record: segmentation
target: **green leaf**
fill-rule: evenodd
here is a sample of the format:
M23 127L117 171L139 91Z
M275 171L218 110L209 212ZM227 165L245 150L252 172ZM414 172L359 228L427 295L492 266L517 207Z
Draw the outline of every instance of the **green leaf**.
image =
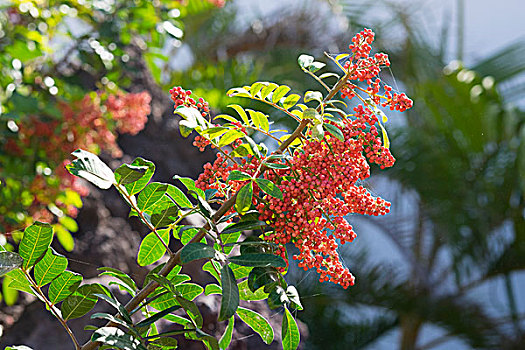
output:
M24 230L24 235L19 247L19 254L24 260L22 268L27 270L27 269L35 264L38 259L42 257L50 246L53 235L53 231L50 224L37 221Z
M72 162L72 163L66 166L67 170L74 175L85 179L102 189L109 189L116 181L112 170L94 154L80 149L78 149L71 154L78 158Z
M90 316L90 319L103 319L117 324L129 329L131 325L119 318L107 313L95 313ZM96 326L94 330L98 329Z
M279 256L272 254L257 253L253 254L247 254L238 256L230 257L229 260L231 262L242 266L257 267L273 266L276 267L286 267L286 262Z
M222 294L222 288L218 285L213 283L211 284L206 285L204 293L206 296L214 294Z
M203 323L203 318L197 306L192 301L188 300L183 297L177 296L176 299L178 302L184 309L188 315L196 324L199 328L202 327Z
M254 267L248 277L247 283L249 288L252 292L256 292L260 288L265 286L269 284L276 283L278 280L278 271L271 267Z
M180 254L181 264L185 264L192 261L200 259L210 259L215 256L215 252L214 248L202 243L196 242L194 243L190 243L182 248Z
M283 199L283 194L277 185L275 184L271 181L266 179L258 178L255 180L260 189L267 194L271 196L279 199Z
M231 343L234 326L234 322L235 322L234 316L232 316L229 320L226 328L224 333L219 340L219 346L221 350L226 350L230 344Z
M253 183L251 182L241 187L242 188L238 191L236 199L235 208L238 213L242 215L246 213L250 208L252 204L253 190Z
M300 67L306 69L314 62L314 57L313 57L309 55L303 54L298 57L298 62Z
M242 107L236 104L231 104L226 107L228 107L233 108L239 115L241 118L244 124L248 125L250 124L249 121L248 117L246 113ZM247 96L250 97L252 96Z
M252 85L249 90L250 95L254 97L258 94L265 85L266 83L261 82L257 82L253 84Z
M34 293L24 273L19 269L15 269L6 274L6 277L10 278L11 279L8 285L8 287L28 293L34 295Z
M205 198L205 194L203 190L199 188L197 188L194 180L190 178L186 177L181 177L177 175L176 175L172 178L178 180L182 182L187 189L189 191L193 191L197 193L201 198Z
M272 328L268 321L264 317L258 313L254 311L242 307L238 307L237 314L241 320L247 324L252 330L259 334L261 338L266 344L270 344L274 338L274 333Z
M342 142L344 142L345 141L344 136L342 132L338 127L328 123L324 123L323 126L328 132Z
M273 91L278 87L278 85L270 82L271 83L267 83L268 85L262 89L261 94L261 98L264 99Z
M153 226L157 228L158 227L164 227L169 225L177 219L179 214L179 210L177 206L173 205L166 208L164 208L159 211L155 210L155 212L151 214L151 218L150 220Z
M282 324L282 342L283 350L295 350L298 348L300 340L300 334L295 320L292 316L289 310L285 306L285 313L283 317Z
M144 173L139 179L134 182L124 185L129 195L134 195L142 190L147 184L151 179L155 171L155 164L150 161L140 157L135 158L131 164L132 166L147 167L147 169Z
M237 284L233 272L229 266L230 265L226 265L221 268L221 277L222 295L219 316L218 320L221 321L226 320L233 316L236 311L239 304L239 292Z
M227 181L244 181L249 180L251 179L251 175L245 173L237 170L232 170L234 171L231 171L228 177Z
M233 248L233 244L237 243L240 237L241 233L242 232L234 232L230 233L222 233L220 234L222 242L224 246L224 252L225 254L229 254ZM218 243L216 249L220 249Z
M72 218L68 216L63 216L58 219L59 223L65 227L68 230L72 232L77 232L78 230L78 225L76 221Z
M324 79L330 77L336 77L338 79L340 78L338 74L331 72L326 72L328 73L324 73L319 76L320 79Z
M256 301L263 300L268 298L268 293L265 292L264 289L259 289L255 292L251 291L248 285L248 280L245 280L238 284L239 291L239 295L241 300L250 301Z
M264 165L269 168L276 169L288 169L289 167L289 166L285 164L275 163L265 162Z
M165 247L154 232L151 232L144 238L140 246L137 257L137 263L141 266L146 266L152 264L160 259L164 255L166 251ZM170 228L164 229L158 229L157 231L160 236L165 243L169 245L170 232Z
M82 280L82 276L80 274L76 273L66 270L60 275L52 281L49 287L48 293L50 302L54 305L63 300L71 294L77 289L80 284Z
M307 91L304 96L304 102L308 102L313 100L317 101L322 102L323 98L323 96L321 92L317 91Z
M0 276L2 276L6 274L11 271L21 267L23 262L23 261L22 257L18 254L11 252L6 251L2 251L1 253L0 251Z
M193 204L191 203L187 197L180 189L175 186L168 184L167 193L166 191L167 195L181 208L184 209L192 208Z
M226 146L232 143L236 140L245 136L246 135L242 132L237 130L230 130L224 134L220 139L218 145L219 148Z
M57 277L63 273L67 267L68 263L67 258L57 253L51 248L49 248L43 258L35 265L34 272L35 281L39 287L43 286L50 282Z
M9 275L5 275L2 282L2 300L7 306L11 306L15 304L17 302L19 293L17 289L10 287L9 284L13 281Z
M72 236L70 231L68 231L65 227L60 224L54 224L53 227L54 232L58 240L62 246L66 251L71 252L74 248L74 241L73 236Z
M140 193L137 200L137 206L139 210L144 211L148 207L155 203L162 198L167 191L168 185L163 183L153 182L146 186Z
M235 223L225 228L221 233L221 235L235 232L251 230L254 230L267 225L264 221L240 221L242 222Z
M177 349L178 344L176 339L167 337L163 337L154 340L148 344L148 350L172 350Z
M220 278L217 272L220 268L220 265L216 262L212 260L210 260L203 265L202 270L207 272L211 274L217 281L220 281ZM214 264L215 268L211 265Z
M134 295L137 288L136 284L132 278L123 272L113 268L107 267L102 267L97 269L98 271L102 271L103 272L98 275L100 276L104 276L104 275L113 277L123 282L124 284L127 288L128 292L132 295Z
M326 64L325 63L314 61L316 62L314 62L308 66L308 70L313 73L317 72L317 71L326 66Z
M123 185L132 183L138 180L143 177L148 169L148 166L142 166L123 164L115 170L115 178L118 184L122 184Z
M290 87L289 87L285 85L281 85L283 86L279 86L273 93L272 97L272 101L273 103L277 103L291 90Z
M300 100L300 96L296 94L291 94L290 96L289 94L283 102L283 108L288 109L292 107Z
M293 286L288 286L287 291L286 289L286 294L288 297L291 303L295 308L299 310L303 310L303 307L301 303L299 295L297 289Z
M95 305L97 301L97 297L93 294L101 290L98 285L90 284L81 286L72 294L65 299L62 303L61 307L62 317L66 320L77 318L82 316L89 312Z
M139 343L141 342L130 334L127 334L123 331L115 327L103 327L98 329L92 334L91 341L95 342L99 342L122 350L147 350Z
M203 292L205 290L200 285L193 283L182 283L184 284L180 284L175 287L176 291L180 293L182 297L189 300L193 300Z
M16 346L8 346L3 350L33 350L33 349L27 346L23 345L18 345Z

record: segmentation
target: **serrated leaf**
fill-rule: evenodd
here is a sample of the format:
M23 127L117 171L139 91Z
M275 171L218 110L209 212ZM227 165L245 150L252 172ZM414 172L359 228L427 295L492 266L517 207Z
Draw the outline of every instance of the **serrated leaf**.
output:
M146 266L152 264L160 259L165 254L166 250L165 245L162 243L154 232L151 232L145 237L141 243L138 253L137 258L137 263L141 266ZM160 236L164 242L168 245L170 236L170 228L164 229L158 229L157 231Z
M279 256L273 254L256 253L252 254L248 254L231 257L230 256L229 261L238 265L252 267L263 267L267 266L280 267L286 267L286 262Z
M83 316L93 308L97 302L97 298L94 294L99 291L98 286L94 285L83 285L78 288L75 292L67 297L62 303L61 307L62 317L66 320L77 318Z
M34 273L35 281L39 287L43 286L50 282L57 277L63 273L67 267L68 263L67 258L57 253L51 248L49 248L43 258L35 265L34 269Z
M140 157L135 158L131 164L133 166L146 167L147 169L141 177L137 181L124 185L129 195L134 195L142 190L147 184L151 179L155 171L155 164L150 161Z
M230 265L226 265L221 268L221 280L222 294L221 303L218 320L221 321L228 319L233 316L236 311L239 304L239 292L237 284L233 272L229 266Z
M230 344L231 343L235 320L233 316L229 319L229 321L224 333L219 340L219 346L221 350L226 350Z
M274 338L274 333L272 328L268 321L264 317L258 313L252 310L247 309L242 307L238 307L237 314L241 320L247 324L251 329L257 333L266 344L271 344Z
M344 136L344 135L340 129L338 127L328 123L324 123L323 125L324 129L340 141L343 142L345 141Z
M218 145L219 148L226 146L232 143L236 140L245 136L246 135L242 132L237 130L231 130L227 132L220 138Z
M229 107L233 109L238 113L242 120L245 125L249 125L249 119L245 111L240 105L235 104L231 104L226 107ZM247 96L250 97L250 95Z
M250 208L252 204L253 190L253 183L251 182L241 187L242 188L238 191L236 199L235 208L238 213L242 215L247 212Z
M137 206L139 210L143 211L147 208L155 203L162 198L167 191L168 185L163 183L153 182L146 186L140 193L137 199Z
M72 163L66 166L67 170L74 175L83 178L102 189L109 189L115 182L115 177L112 170L94 154L77 148L74 152L70 153L78 159L72 161Z
M192 261L200 259L212 259L215 255L215 251L213 247L207 245L202 243L197 242L195 243L190 243L182 248L180 254L181 264L185 264Z
M148 166L143 166L126 164L122 164L120 167L115 170L114 174L118 184L122 184L123 185L132 183L138 180L143 177L148 169Z
M244 181L249 180L251 179L251 175L245 173L237 170L232 170L234 171L231 171L227 179L227 181Z
M266 179L257 178L256 180L255 180L260 189L267 194L271 196L279 199L283 199L283 194L279 187L271 181Z
M96 330L91 337L91 341L95 342L99 342L119 349L126 350L146 350L146 348L140 344L140 341L132 336L131 334L127 334L123 331L115 327L103 327Z
M300 334L295 320L292 316L289 310L285 306L285 311L282 322L282 331L281 333L283 350L295 350L298 348L300 341Z
M80 274L76 273L66 270L52 281L49 287L48 293L49 299L53 305L54 305L63 300L71 294L77 289L80 284L82 280L82 276Z
M2 276L10 272L11 271L21 267L23 262L23 259L19 254L11 252L6 251L2 251L1 253L0 251L0 276Z
M42 257L50 246L53 236L52 226L50 224L37 221L24 230L24 235L19 247L19 254L24 260L22 267L23 269L27 269L35 264L38 259Z
M285 85L281 85L274 91L272 97L272 101L273 103L277 103L291 90L290 87L289 87Z
M287 96L283 102L283 108L287 109L287 110L296 105L299 100L300 100L300 96L296 94L291 94Z

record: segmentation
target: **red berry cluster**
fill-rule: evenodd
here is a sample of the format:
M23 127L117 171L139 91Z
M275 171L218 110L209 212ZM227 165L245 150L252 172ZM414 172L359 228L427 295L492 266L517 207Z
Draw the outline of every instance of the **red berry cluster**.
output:
M125 94L120 92L116 95L110 95L105 104L108 110L112 115L113 119L117 122L117 128L120 133L128 133L132 135L135 135L143 129L148 120L148 116L150 113L150 108L151 96L146 92Z
M198 101L190 97L192 93L191 90L184 90L182 87L176 86L169 91L172 99L175 103L175 108L180 106L193 107L199 110L204 118L209 112L209 104L203 98L199 98Z
M359 91L363 92L378 105L403 112L407 109L412 107L413 101L407 97L404 93L396 93L392 94L392 87L383 83L384 95L378 95L381 88L381 81L379 78L381 67L390 66L388 55L379 52L370 57L371 45L374 39L374 34L370 29L366 29L359 33L352 39L352 43L349 47L353 54L349 60L345 62L344 68L349 74L349 80L341 92L342 97L351 99L357 96ZM368 86L364 89L351 82L354 81L366 82ZM386 100L381 104L381 99Z
M395 160L380 134L377 107L365 100L358 92L366 94L378 106L382 97L387 100L381 105L402 111L412 106L412 101L404 94L393 93L388 85L384 86L385 96L378 95L381 82L378 76L381 66L390 64L385 54L379 54L369 57L374 34L368 29L355 36L350 46L353 56L345 66L351 80L366 81L369 87L365 90L349 82L342 91L343 97L351 98L358 96L365 103L357 105L350 116L339 123L324 121L339 129L343 136L342 140L326 133L322 141L314 138L310 130L305 140L290 153L291 157L285 161L280 161L287 168L271 169L261 174L257 173L262 161L251 156L241 159L241 163L233 162L227 151L219 155L213 164L206 164L196 186L204 190L217 189L220 197L229 198L246 183L241 181L227 181L232 170L239 170L254 176L261 176L275 183L284 195L282 199L265 194L254 185L253 203L259 213L259 219L266 222L272 230L264 233L264 240L278 244L278 254L286 258L284 244L294 243L300 253L292 258L299 261L299 266L305 269L315 268L320 275L320 281L330 281L346 288L354 284L354 277L341 261L338 251L339 246L352 241L357 235L345 217L351 214L359 214L377 216L389 213L390 203L372 194L359 183L370 176L370 164L374 163L383 168L392 166ZM194 144L201 148L205 147L207 140L198 137ZM232 123L235 129L245 132L241 124ZM233 145L234 149L242 143L238 140ZM177 91L176 98L180 98L182 89Z
M28 216L50 222L53 216L47 209L48 204L53 203L66 212L69 216L76 217L76 207L62 205L57 199L64 190L71 189L83 196L88 195L88 190L77 177L70 174L64 167L64 162L74 150L81 148L98 154L101 149L111 152L112 156L119 157L123 155L116 141L116 132L136 134L143 129L150 111L150 95L146 92L135 94L118 93L117 95L108 95L102 92L97 93L93 92L74 102L59 101L57 105L62 115L54 119L46 120L42 117L30 116L24 121L18 123L18 132L4 144L4 151L17 157L23 162L34 162L35 154L41 162L54 171L50 175L36 174L32 177L24 177L25 184L34 198L32 203L25 210ZM13 230L18 227L2 223L6 230ZM31 161L24 160L29 154Z

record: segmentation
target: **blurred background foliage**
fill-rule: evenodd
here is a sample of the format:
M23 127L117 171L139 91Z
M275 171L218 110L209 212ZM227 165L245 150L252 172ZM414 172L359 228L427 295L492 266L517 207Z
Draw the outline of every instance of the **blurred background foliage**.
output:
M207 99L215 112L228 112L227 104L236 102L223 95L228 88L266 79L291 86L300 92L319 87L297 68L296 57L305 52L321 58L324 50L334 54L345 50L352 35L366 25L376 32L377 50L389 53L393 68L383 76L388 83L399 84L415 102L415 108L388 125L396 165L369 184L377 194L393 201L393 212L383 219L351 217L364 243L354 242L341 252L357 278L356 286L346 291L317 281L292 269L288 278L296 280L306 308L296 316L310 326L306 349L349 349L374 348L425 349L452 348L520 349L525 347L525 312L522 271L525 267L525 112L512 105L522 101L525 84L515 83L525 70L525 42L515 43L467 68L450 57L463 57L459 52L449 52L449 28L445 25L441 32L429 30L395 1L310 0L260 13L246 1L210 2L204 0L170 1L72 1L2 1L0 16L1 109L0 200L0 231L29 222L34 199L30 184L43 173L47 183L35 190L58 186L55 174L45 170L58 168L62 159L52 159L28 146L23 158L4 151L9 139L18 137L18 128L33 117L44 123L64 117L57 107L60 101L71 104L96 91L98 96L146 90L153 94L165 94L174 85L180 85ZM47 207L55 203L80 206L78 192L63 188L43 203ZM103 114L110 133L118 133L113 115ZM386 15L379 19L371 14L379 10ZM58 224L60 212L50 210ZM490 290L502 290L495 299ZM5 303L12 303L13 297L4 296ZM365 236L378 237L376 243Z

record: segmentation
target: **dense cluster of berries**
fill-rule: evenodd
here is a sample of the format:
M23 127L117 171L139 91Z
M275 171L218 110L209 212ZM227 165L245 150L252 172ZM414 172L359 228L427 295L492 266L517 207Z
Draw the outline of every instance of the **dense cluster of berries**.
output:
M397 110L402 112L412 107L413 101L407 97L405 93L392 93L392 87L383 83L384 95L378 95L381 88L381 80L378 78L383 66L389 67L390 63L387 55L383 53L377 53L370 57L371 45L374 39L374 34L370 29L366 29L355 35L349 48L353 54L343 67L349 74L349 80L341 91L342 97L351 99L357 96L359 90L365 92L373 102L384 107L388 107L392 110ZM353 81L366 82L367 86L365 90L352 82Z
M72 217L76 217L76 208L71 206L63 206L55 200L65 189L71 189L83 196L88 195L88 189L84 187L78 177L71 175L64 167L64 162L74 150L81 148L98 154L101 150L109 151L114 157L119 157L123 154L116 142L116 132L136 134L144 128L150 109L151 96L146 92L135 94L120 93L108 96L104 93L91 93L86 95L80 100L73 102L59 101L57 105L62 114L61 118L45 120L43 117L29 116L26 121L17 123L18 130L14 137L7 140L3 151L21 158L29 156L33 159L36 154L53 172L48 175L36 174L26 186L34 197L33 202L25 211L34 219L41 219L49 222L52 218L52 214L46 209L49 203L54 203ZM15 227L2 223L6 230L17 229Z
M110 112L113 118L117 123L117 128L120 133L128 133L132 135L135 135L143 129L148 120L148 116L150 113L150 108L151 96L146 92L125 94L120 92L116 95L110 95L105 104L107 108L108 112Z
M191 90L184 90L181 86L176 86L169 91L172 99L175 103L175 108L180 106L193 107L199 110L199 111L203 117L209 114L209 104L203 98L199 98L197 101L190 97L192 93Z
M294 243L300 253L292 258L299 261L299 266L305 269L315 269L320 275L320 281L330 281L346 288L354 284L354 277L341 261L338 251L339 246L354 240L356 234L345 217L351 214L359 214L377 216L389 213L390 203L373 195L359 183L370 176L370 164L374 163L383 168L392 166L395 160L378 129L381 125L377 108L381 105L402 111L412 106L412 101L404 94L392 93L392 88L385 84L385 96L378 94L381 88L379 74L381 66L390 64L385 54L379 54L369 57L374 34L368 29L355 36L350 47L353 55L344 68L350 73L350 82L341 90L343 97L351 98L358 96L364 103L353 108L353 113L339 123L324 120L340 130L342 138L326 133L322 140L316 139L311 131L304 135L301 145L290 151L291 157L279 161L283 165L260 173L262 160L249 156L235 162L224 149L213 164L207 163L196 183L202 190L217 189L219 197L228 198L242 187L247 181L233 181L228 179L230 173L235 169L256 177L262 177L275 183L283 194L282 200L263 192L254 184L254 195L252 203L259 213L259 219L266 222L271 229L264 234L264 240L278 244L278 253L285 258L285 244ZM194 144L202 149L209 143L207 139L199 135ZM351 81L367 81L368 88L364 89L355 85ZM246 133L241 123L230 123L230 127ZM184 90L176 90L175 99L180 98ZM238 147L243 143L238 139L231 147ZM368 95L365 101L361 93ZM387 99L380 105L380 99Z

